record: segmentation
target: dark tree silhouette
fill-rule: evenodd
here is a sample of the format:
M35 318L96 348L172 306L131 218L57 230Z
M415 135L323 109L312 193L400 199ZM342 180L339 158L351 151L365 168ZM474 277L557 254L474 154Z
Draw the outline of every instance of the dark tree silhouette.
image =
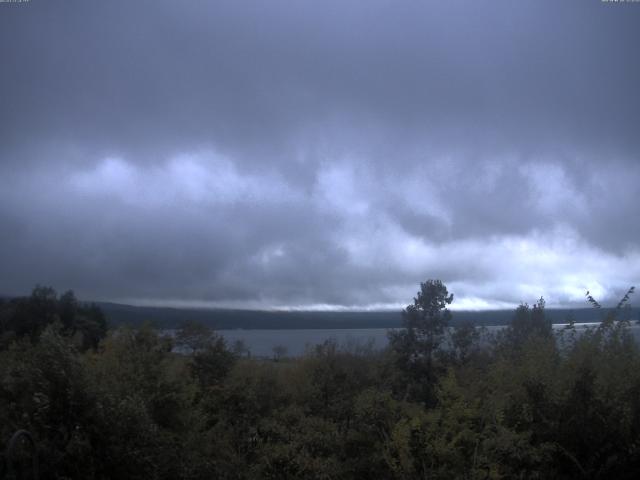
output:
M391 347L396 355L399 368L408 374L414 385L420 385L419 392L411 393L411 385L407 392L408 396L423 397L424 401L429 402L433 399L431 390L436 378L434 364L435 357L445 337L445 333L451 319L451 314L447 307L453 300L453 294L449 294L446 286L439 280L428 280L420 284L420 290L412 303L403 310L403 329L390 332L389 337Z

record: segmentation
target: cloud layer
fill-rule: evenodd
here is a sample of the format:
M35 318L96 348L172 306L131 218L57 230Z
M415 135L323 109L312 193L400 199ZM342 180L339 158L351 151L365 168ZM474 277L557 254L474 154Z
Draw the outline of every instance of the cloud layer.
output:
M482 308L511 305L544 295L550 305L580 304L587 288L600 299L613 299L640 278L640 229L636 202L640 177L640 64L635 46L640 44L640 7L596 2L451 2L188 2L36 2L0 5L0 92L0 263L0 292L22 293L38 282L76 290L84 298L160 303L262 307L373 308L396 307L410 301L421 279L442 278L456 294L459 307Z

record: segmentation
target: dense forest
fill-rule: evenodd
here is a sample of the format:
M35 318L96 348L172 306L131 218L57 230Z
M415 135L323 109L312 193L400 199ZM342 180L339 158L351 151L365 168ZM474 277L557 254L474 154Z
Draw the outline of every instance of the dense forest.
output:
M367 479L636 478L640 469L640 350L629 331L629 291L615 309L604 312L594 297L587 298L594 308L603 311L599 326L579 334L572 325L554 333L543 300L516 308L507 327L493 336L470 324L451 327L453 297L439 280L421 283L417 296L402 312L403 328L389 333L390 346L381 352L364 346L344 347L328 341L299 358L257 359L229 345L208 326L187 322L174 338L164 337L150 326L109 328L100 307L80 303L70 291L59 296L50 288L36 287L30 297L0 301L0 478L33 477L52 479ZM16 440L19 431L34 441Z

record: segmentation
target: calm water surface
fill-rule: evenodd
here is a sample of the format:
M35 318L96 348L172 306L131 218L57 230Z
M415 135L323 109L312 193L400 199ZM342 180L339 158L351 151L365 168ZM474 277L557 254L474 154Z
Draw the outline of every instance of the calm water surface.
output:
M242 341L253 356L268 357L273 356L275 347L284 347L287 356L298 356L304 354L307 349L328 340L334 340L341 346L364 346L370 344L373 349L381 349L387 346L388 342L387 334L388 329L373 328L369 329L301 329L279 330L245 330L239 329L218 331L226 340L230 348L238 341ZM588 328L597 327L597 323L574 324L577 331L583 331ZM640 340L640 326L634 323L629 327L636 339ZM494 332L505 327L502 326L490 326L485 328L489 332ZM563 324L555 324L554 329L561 330L566 326Z

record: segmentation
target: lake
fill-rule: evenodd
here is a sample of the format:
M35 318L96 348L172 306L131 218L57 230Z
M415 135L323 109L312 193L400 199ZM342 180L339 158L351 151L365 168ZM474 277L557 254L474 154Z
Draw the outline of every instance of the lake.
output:
M225 338L230 348L238 341L243 341L246 346L253 356L266 357L272 357L275 346L285 347L287 356L299 356L305 353L306 349L330 339L334 340L340 345L350 345L350 346L371 344L372 348L381 349L388 345L387 333L388 329L378 328L369 328L367 329L300 329L272 330L248 329L226 329L217 331ZM596 327L599 323L576 323L575 327L578 332L591 328ZM640 341L640 325L632 322L630 329L636 339ZM490 326L485 328L491 333L504 328L504 326ZM565 328L566 324L554 324L554 329L559 331Z

